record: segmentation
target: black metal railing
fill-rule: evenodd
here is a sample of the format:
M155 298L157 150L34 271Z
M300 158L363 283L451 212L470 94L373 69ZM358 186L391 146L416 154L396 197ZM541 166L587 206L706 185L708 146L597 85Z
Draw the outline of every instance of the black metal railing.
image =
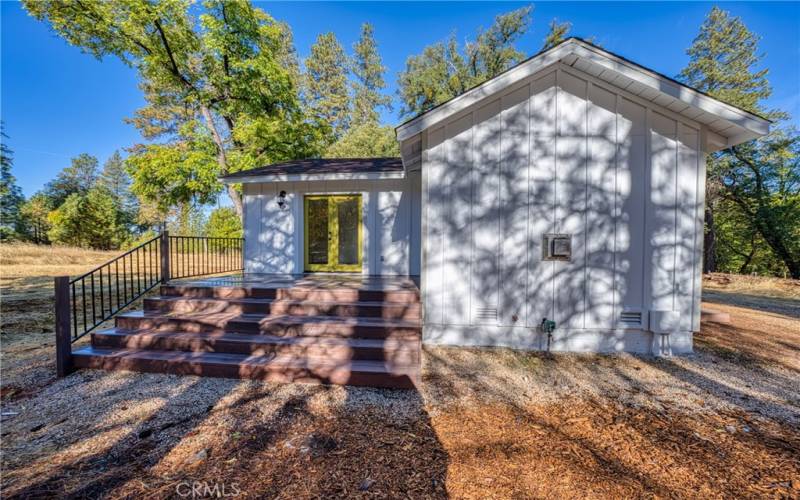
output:
M74 279L65 276L55 278L55 295L57 371L60 376L66 375L71 369L71 344L107 321L158 285L173 279L243 271L243 254L244 240L240 238L221 238L170 236L167 231L131 249L119 256Z
M242 270L243 238L221 238L182 236L169 236L170 267L172 279L209 275Z

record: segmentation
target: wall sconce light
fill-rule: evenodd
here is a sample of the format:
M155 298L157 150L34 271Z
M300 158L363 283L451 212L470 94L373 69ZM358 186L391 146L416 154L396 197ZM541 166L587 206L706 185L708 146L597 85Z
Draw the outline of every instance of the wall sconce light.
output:
M277 203L279 207L280 210L285 210L288 206L286 200L286 191L282 190L279 194Z

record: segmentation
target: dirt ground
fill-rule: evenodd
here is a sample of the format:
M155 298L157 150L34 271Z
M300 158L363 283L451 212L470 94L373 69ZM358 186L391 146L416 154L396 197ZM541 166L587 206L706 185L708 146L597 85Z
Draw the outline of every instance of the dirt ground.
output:
M236 496L251 498L363 497L368 498L550 498L690 497L798 498L800 487L800 285L790 281L741 287L738 279L715 275L705 281L710 307L731 314L731 325L706 323L696 338L694 355L659 359L645 356L526 353L503 349L425 348L423 383L417 392L362 388L268 384L259 382L120 372L80 371L64 379L54 378L49 279L2 261L2 417L2 497L144 498ZM75 274L87 263L62 263L57 271Z

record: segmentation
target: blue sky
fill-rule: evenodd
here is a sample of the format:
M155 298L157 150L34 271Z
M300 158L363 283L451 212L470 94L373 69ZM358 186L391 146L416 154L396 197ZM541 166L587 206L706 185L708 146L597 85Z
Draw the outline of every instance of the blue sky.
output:
M143 104L135 72L111 57L101 62L66 44L44 25L29 17L17 2L1 2L0 112L9 138L7 143L15 153L14 174L27 197L37 191L75 156L86 151L103 161L115 151L141 141L136 129L123 121ZM304 57L319 33L333 31L348 50L358 37L361 22L371 21L387 71L388 92L395 95L397 75L404 67L406 58L455 31L459 39L473 38L477 28L489 26L494 16L529 3L525 2L413 3L370 3L366 2L324 3L261 2L257 5L292 27L299 56ZM685 52L713 3L650 2L632 3L546 2L534 4L532 29L517 46L528 54L538 52L551 18L573 22L572 35L595 38L603 47L667 75L676 75L687 62ZM760 45L775 93L768 104L791 112L795 124L800 122L800 3L722 3L716 4L742 18L749 28L763 37ZM398 124L397 105L394 113L385 113L383 119L387 124Z

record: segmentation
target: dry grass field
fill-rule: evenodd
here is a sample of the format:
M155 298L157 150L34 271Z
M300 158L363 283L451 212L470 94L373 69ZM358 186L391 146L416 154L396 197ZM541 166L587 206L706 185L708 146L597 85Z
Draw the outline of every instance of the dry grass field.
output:
M393 391L364 388L266 384L258 382L119 372L80 371L64 379L54 379L51 275L81 273L113 254L75 250L0 246L2 299L2 498L59 497L88 498L170 498L199 483L206 495L234 491L247 498L577 498L680 497L691 498L799 498L800 489L800 285L793 281L714 275L705 280L708 302L731 315L731 325L705 323L696 338L694 355L659 359L645 356L526 353L505 349L425 348L423 382L418 391Z

